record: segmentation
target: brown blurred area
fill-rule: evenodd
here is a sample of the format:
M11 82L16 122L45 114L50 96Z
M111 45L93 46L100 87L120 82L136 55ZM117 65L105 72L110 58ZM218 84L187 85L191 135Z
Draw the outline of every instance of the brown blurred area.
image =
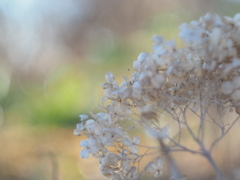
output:
M78 114L87 113L91 110L97 112L96 106L100 103L103 92L98 84L103 83L105 73L111 71L115 74L118 82L122 81L122 76L130 75L133 71L132 63L142 51L151 52L151 37L156 34L162 35L168 39L178 38L178 27L181 23L196 20L208 12L217 13L221 15L234 16L240 9L239 1L211 0L118 0L58 0L54 1L40 0L1 0L0 5L0 153L0 180L51 180L104 179L100 174L98 160L93 159L85 160L80 159L79 154L80 149L79 142L83 137L75 137L72 132L79 121ZM211 171L204 160L200 160L188 154L177 156L182 171L188 175L191 180L212 179ZM239 174L240 162L237 150L239 146L238 139L234 142L229 134L228 144L232 140L231 150L224 149L224 144L220 145L217 159L234 180L234 174ZM145 135L138 133L143 139L142 144L149 142ZM230 162L228 158L230 151L234 155ZM238 137L237 130L235 130L232 136ZM229 170L229 162L233 168ZM166 174L162 179L168 179ZM181 45L180 39L176 41ZM187 174L189 168L193 169ZM151 145L156 142L150 141Z

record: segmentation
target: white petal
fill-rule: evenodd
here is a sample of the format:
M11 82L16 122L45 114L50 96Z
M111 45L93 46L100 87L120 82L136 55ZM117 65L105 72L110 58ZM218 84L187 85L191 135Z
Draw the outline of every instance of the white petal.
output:
M134 70L139 71L140 71L141 63L139 61L135 61L134 60L133 65Z
M239 13L235 15L233 19L235 22L240 22L240 13Z
M154 42L161 43L163 42L163 37L156 35L152 37L152 41Z
M236 68L240 66L240 59L236 58L235 57L232 61L232 65L231 63L232 68Z
M160 157L156 159L156 164L157 162L158 169L162 169L164 164L164 161L162 157Z
M75 129L73 134L79 136L82 134L82 131L77 129Z
M138 152L138 147L137 146L133 146L131 152L135 154L139 153Z
M151 173L157 170L157 168L156 163L152 162L151 162L145 167L145 171L148 173Z
M222 83L221 86L222 91L224 94L228 94L232 93L233 89L233 86L231 82L230 81L226 81Z
M76 125L76 129L81 131L85 129L85 127L83 123L79 123Z
M131 165L129 161L127 160L122 160L121 165L123 169L128 170L131 168Z
M102 120L106 120L108 116L106 113L97 113L96 116L97 116L97 120L101 121Z
M119 159L118 155L117 155L114 153L111 153L107 154L108 159L109 157L110 165L113 166L117 166L118 164Z
M116 137L122 136L123 135L123 131L121 127L116 127L118 128L114 128L114 132Z
M184 30L184 29L188 28L188 24L186 23L182 23L179 27L180 30Z
M135 136L134 135L134 140L132 141L136 144L139 144L140 142L140 141L139 137Z
M82 115L79 115L81 121L82 121L86 120L89 116L85 114L80 114Z
M99 151L99 147L97 146L91 146L90 152L94 155L96 155Z
M152 176L156 178L162 175L164 173L162 171L158 171Z
M102 144L106 146L111 146L112 144L112 138L111 137L113 136L107 136L102 139Z
M94 127L94 125L96 121L92 119L88 120L87 121L85 124L85 128L90 132L93 131Z
M88 158L90 153L88 149L83 149L80 153L80 157L84 159Z
M120 90L123 91L127 85L129 83L127 81L123 81L119 87Z
M144 52L142 52L138 57L138 61L141 63L147 59L148 55L148 53Z
M123 143L124 145L128 147L133 145L132 140L129 138L124 138Z
M136 171L138 169L134 166L132 167L131 168L129 173L133 175Z
M234 100L240 100L240 90L238 90L234 91L231 95L231 98Z
M142 90L142 86L140 82L139 81L135 81L133 84L133 86L132 86L134 91L141 91Z
M115 79L114 81L114 77L113 73L109 72L107 74L106 72L105 78L106 82L110 84L114 83Z
M102 98L102 103L104 103L108 98L109 97L105 96Z
M161 86L163 82L164 84L165 79L163 75L162 74L158 74L152 78L151 79L151 83L155 88L159 89Z
M80 146L83 147L89 147L89 140L83 140L80 142Z
M233 84L234 88L239 88L240 86L240 76L236 77L234 77L233 80Z

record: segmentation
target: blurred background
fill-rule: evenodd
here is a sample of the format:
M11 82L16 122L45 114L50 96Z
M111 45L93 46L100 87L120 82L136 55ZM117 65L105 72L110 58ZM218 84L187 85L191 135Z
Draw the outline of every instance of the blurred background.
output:
M218 13L223 16L233 16L240 11L240 0L130 0L58 0L54 1L42 0L0 0L0 180L76 180L105 179L100 175L98 161L94 159L86 160L81 160L79 156L80 149L79 142L83 137L75 137L72 132L79 121L79 114L98 111L97 107L100 103L103 91L99 84L104 82L104 74L110 71L114 73L118 82L122 82L122 76L133 74L132 63L141 52L150 52L152 44L151 37L157 34L161 35L167 39L176 39L178 46L182 47L182 43L178 37L180 23L197 20L208 12ZM235 157L240 158L237 146L239 145L236 134L232 133L235 140L228 139L221 147L221 157L219 161L225 173L230 173L233 180L235 174L239 174L240 162ZM178 158L183 172L191 179L212 179L211 168L200 158L193 161L190 155L185 154ZM185 169L196 168L198 170L189 172ZM161 179L168 179L166 175Z

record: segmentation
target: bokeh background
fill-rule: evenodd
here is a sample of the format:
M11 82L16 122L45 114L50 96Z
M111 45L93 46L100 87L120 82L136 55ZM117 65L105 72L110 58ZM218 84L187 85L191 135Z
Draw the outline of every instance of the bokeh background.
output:
M217 13L223 16L232 16L240 11L240 0L119 0L57 0L53 1L45 0L0 0L0 180L84 180L105 179L100 175L98 161L93 159L87 160L81 160L79 156L79 142L83 137L75 137L72 132L79 121L78 115L89 111L98 112L97 105L100 103L103 91L99 84L104 82L104 74L110 71L114 73L118 82L122 81L122 76L127 76L133 73L132 64L140 52L151 52L151 36L158 34L168 39L175 39L180 48L183 44L178 37L178 28L181 23L197 20L208 12ZM225 172L233 179L240 171L239 136L235 133L237 128L228 139L219 146L216 158ZM186 154L178 156L178 161L183 172L191 179L212 179L212 169L200 158L194 158L190 155ZM166 175L161 179L168 179Z

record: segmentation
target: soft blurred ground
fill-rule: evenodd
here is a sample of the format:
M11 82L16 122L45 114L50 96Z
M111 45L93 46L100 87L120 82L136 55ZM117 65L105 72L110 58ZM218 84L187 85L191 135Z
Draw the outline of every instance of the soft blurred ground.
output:
M221 15L234 16L240 9L240 1L208 0L153 0L149 1L139 0L71 0L67 1L63 0L52 1L42 0L0 0L0 153L0 180L55 180L100 179L97 160L80 160L79 155L80 148L79 143L81 138L73 136L75 125L79 122L78 115L82 113L87 113L91 110L97 112L97 106L100 102L103 92L99 84L104 82L104 74L109 71L114 73L118 82L122 82L122 76L130 75L133 71L132 64L140 52L150 52L152 44L150 40L153 35L159 34L168 39L176 39L179 46L183 46L178 37L178 27L181 23L196 20L208 12L217 13ZM239 173L240 164L239 155L239 134L236 129L217 149L218 160L225 171L233 180L233 174ZM211 179L211 169L203 159L186 154L181 154L177 156L181 169L192 179ZM142 140L143 144L150 140ZM168 179L166 175L161 179Z

